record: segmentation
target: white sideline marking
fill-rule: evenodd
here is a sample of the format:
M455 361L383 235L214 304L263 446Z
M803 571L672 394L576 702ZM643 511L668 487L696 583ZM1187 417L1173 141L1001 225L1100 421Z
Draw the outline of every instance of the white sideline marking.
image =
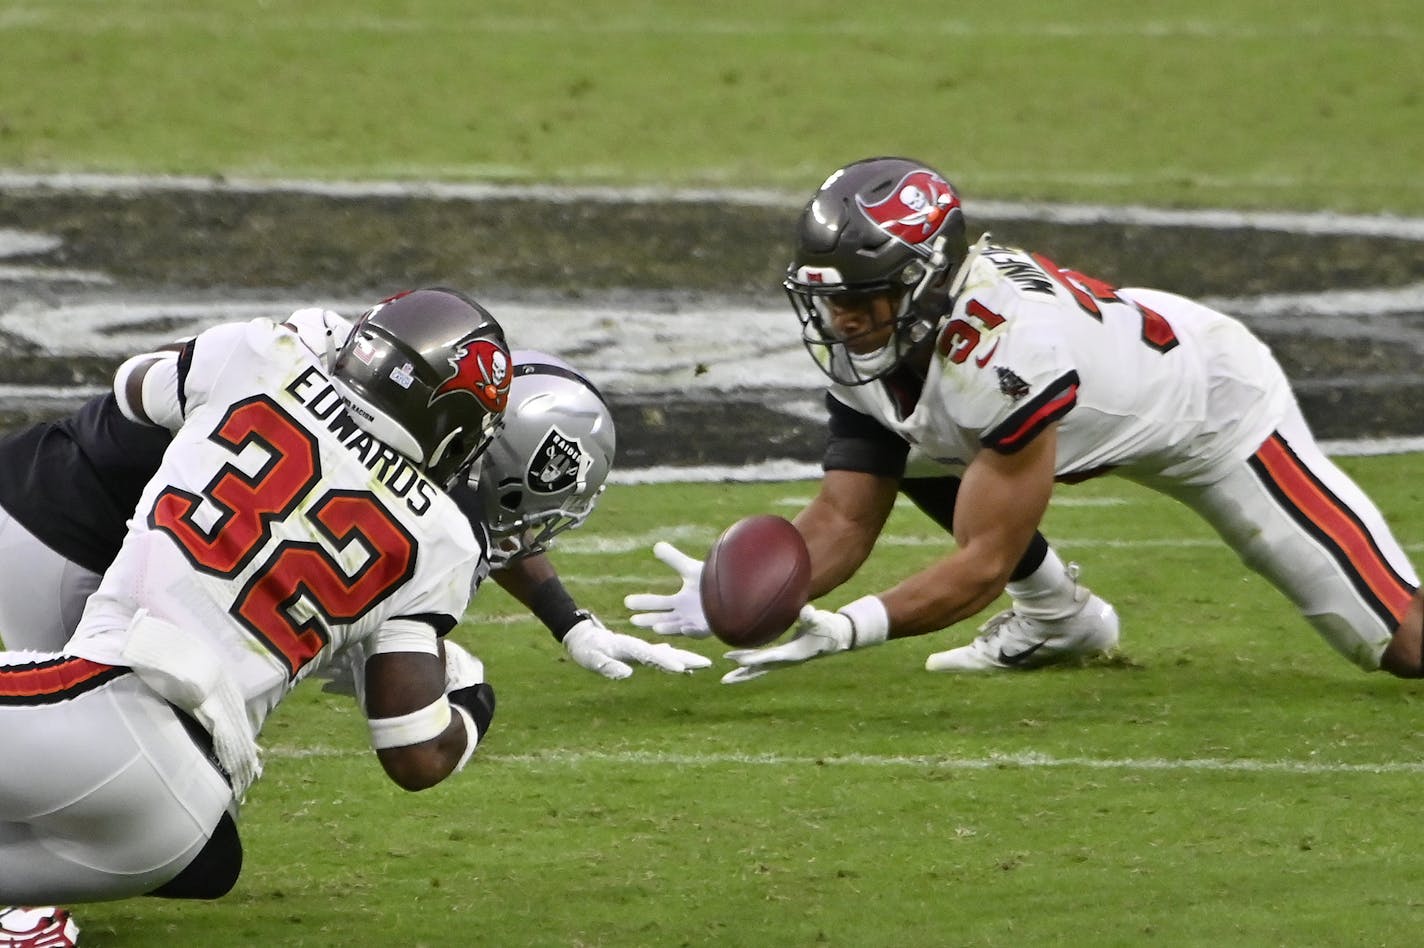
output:
M592 201L621 204L658 202L691 203L722 203L799 209L805 202L805 193L763 189L516 185L440 182L365 181L322 181L295 179L209 178L190 176L151 176L66 173L42 174L0 169L0 190L52 190L99 194L162 191L253 193L281 192L341 197L419 197L452 200L530 199L557 203ZM1222 209L1166 209L1132 205L1089 205L968 199L964 204L972 216L1079 224L1107 223L1208 228L1243 228L1305 234L1347 234L1424 241L1424 218L1315 212L1251 212Z
M100 286L110 286L115 281L109 276L100 272L82 270L4 265L0 267L0 282L11 283L76 283Z
M1233 772L1317 775L1330 774L1424 774L1424 761L1353 764L1343 762L1202 758L1120 758L1060 757L1030 752L967 757L865 755L811 756L723 753L685 754L634 751L612 752L553 749L522 754L482 753L483 762L534 767L547 766L576 767L591 765L675 767L698 766L744 766L810 768L826 766L917 769L931 771L979 771L995 769L1073 769L1162 772ZM294 759L366 756L370 750L319 746L308 748L274 746L266 750L267 757Z
M62 239L52 235L28 232L9 228L0 228L0 258L47 253L59 248L63 243Z

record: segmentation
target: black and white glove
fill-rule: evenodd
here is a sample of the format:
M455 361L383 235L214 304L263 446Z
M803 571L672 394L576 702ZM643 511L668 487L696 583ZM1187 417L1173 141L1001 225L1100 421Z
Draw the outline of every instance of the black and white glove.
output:
M725 657L737 663L739 667L725 674L721 680L722 684L738 684L760 677L775 669L801 663L821 656L877 644L886 640L889 629L889 620L883 603L876 596L867 596L854 601L835 613L807 605L801 611L793 638L782 644L756 649L741 649L727 652Z
M484 679L484 667L482 661L448 638L443 641L445 657L445 691L453 713L459 714L464 720L467 739L466 748L455 768L455 772L462 770L489 729L495 710L495 696L493 688Z
M564 634L563 643L572 659L581 667L610 679L628 678L634 670L627 662L634 662L670 673L687 673L712 665L711 659L690 651L675 648L665 643L653 644L632 636L611 631L602 625L597 618L589 615Z
M641 593L625 595L624 606L631 610L649 610L631 615L630 622L637 627L649 629L659 635L678 635L699 639L712 635L701 605L700 586L703 562L686 555L668 542L660 541L653 546L653 553L658 559L678 573L683 581L680 589L672 595Z

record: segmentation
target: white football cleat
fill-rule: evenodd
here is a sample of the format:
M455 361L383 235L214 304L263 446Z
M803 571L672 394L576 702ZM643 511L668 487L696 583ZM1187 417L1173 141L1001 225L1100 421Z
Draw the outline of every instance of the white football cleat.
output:
M1084 587L1078 585L1074 598L1083 604L1075 614L1054 620L1035 619L1020 615L1011 609L998 613L980 628L981 634L970 644L929 655L925 664L927 671L957 673L1032 669L1072 659L1096 656L1117 647L1119 639L1119 618L1113 606ZM1069 568L1076 581L1076 564Z
M79 928L68 911L55 906L33 907L0 906L0 948L69 948L78 944Z

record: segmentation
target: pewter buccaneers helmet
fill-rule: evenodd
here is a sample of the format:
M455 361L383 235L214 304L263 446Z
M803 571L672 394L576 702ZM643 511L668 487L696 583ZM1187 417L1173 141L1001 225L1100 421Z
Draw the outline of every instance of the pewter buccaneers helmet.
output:
M581 524L591 514L613 465L616 442L613 419L598 389L568 363L542 351L514 351L515 370L503 427L476 470L492 540L490 562L495 569L527 555L543 552L557 534Z
M921 163L904 158L882 157L853 162L830 175L810 201L798 219L794 255L783 284L801 323L803 343L824 372L837 383L857 386L883 377L895 369L915 345L926 338L949 305L948 290L952 274L968 253L965 222L957 193L941 174ZM854 356L832 329L826 299L831 296L883 294L898 295L895 332L889 344L874 353Z
M397 295L373 307L357 321L334 363L332 380L359 426L417 463L433 481L449 487L486 448L499 427L511 380L510 354L501 327L483 307L458 291L432 287Z

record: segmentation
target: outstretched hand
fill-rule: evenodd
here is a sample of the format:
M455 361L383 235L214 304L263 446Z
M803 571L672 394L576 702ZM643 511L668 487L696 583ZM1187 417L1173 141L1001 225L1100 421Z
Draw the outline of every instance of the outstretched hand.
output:
M631 610L646 610L630 615L631 624L661 635L678 635L694 638L706 638L711 634L701 605L700 586L703 562L684 554L670 543L661 540L653 546L654 555L678 574L684 582L676 593L669 595L646 593L629 594L624 600L625 607Z
M855 640L854 625L850 617L842 613L822 610L808 604L801 610L794 637L782 644L756 649L740 649L727 652L724 656L741 666L723 675L722 684L737 684L752 680L779 668L802 663L820 656L847 650L853 647Z
M566 633L563 642L572 659L582 667L610 679L628 678L634 670L627 662L633 662L671 673L688 673L712 665L711 659L693 652L677 648L665 643L652 644L630 635L614 632L606 628L596 618L590 617L581 621Z

